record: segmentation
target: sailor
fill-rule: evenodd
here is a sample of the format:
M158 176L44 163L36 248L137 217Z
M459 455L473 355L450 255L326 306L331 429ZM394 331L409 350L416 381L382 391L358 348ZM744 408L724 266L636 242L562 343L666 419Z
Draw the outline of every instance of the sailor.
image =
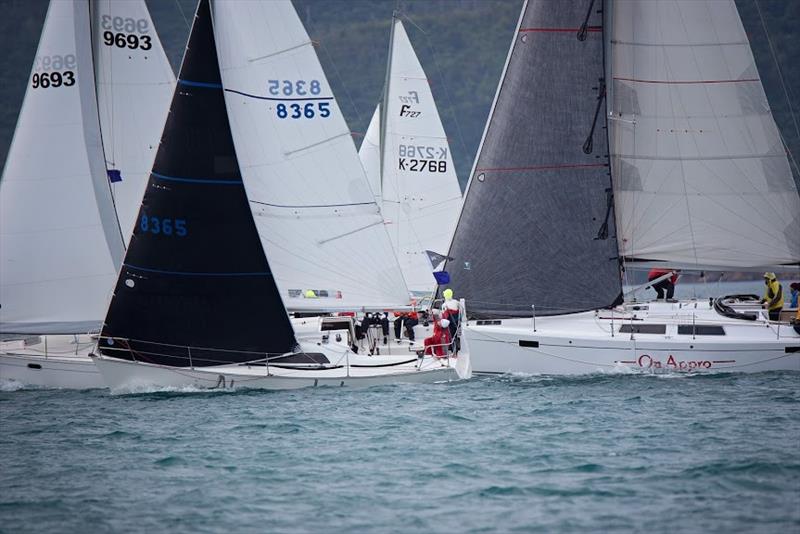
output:
M440 313L434 309L434 329L432 335L424 340L424 351L418 351L417 354L421 356L424 354L429 355L433 355L439 358L446 356L447 352L447 346L450 344L449 323L448 319L442 319Z
M790 308L798 308L798 298L800 295L800 283L796 282L790 283Z
M409 312L395 312L394 328L395 338L397 342L401 342L401 332L404 328L407 336L410 342L414 342L415 339L414 328L419 322L417 312L413 310Z
M780 318L780 313L783 307L784 302L782 288L774 272L765 272L763 276L765 282L766 288L764 296L761 300L762 307L768 310L769 314L770 321L778 321Z
M800 308L798 308L796 312L795 318L791 320L791 322L796 333L800 334Z
M387 345L388 341L389 329L389 319L388 312L381 313L376 314L374 319L376 324L380 325L383 337L383 344Z
M449 334L453 344L453 351L457 352L459 343L456 335L458 328L460 316L459 311L460 311L459 302L453 298L453 289L447 288L442 293L445 299L445 300L442 306L442 317L449 321Z
M648 282L649 282L672 272L672 276L652 285L652 288L657 292L657 299L664 299L664 294L666 291L666 299L670 300L673 298L675 287L678 277L678 271L653 268L648 272Z

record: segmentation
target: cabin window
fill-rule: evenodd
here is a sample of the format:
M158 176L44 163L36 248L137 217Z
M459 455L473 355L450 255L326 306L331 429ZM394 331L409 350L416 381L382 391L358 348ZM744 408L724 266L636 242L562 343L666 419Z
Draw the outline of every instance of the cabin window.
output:
M724 327L717 325L678 325L678 335L725 335Z
M654 334L666 334L666 325L662 324L623 324L618 331L621 333Z

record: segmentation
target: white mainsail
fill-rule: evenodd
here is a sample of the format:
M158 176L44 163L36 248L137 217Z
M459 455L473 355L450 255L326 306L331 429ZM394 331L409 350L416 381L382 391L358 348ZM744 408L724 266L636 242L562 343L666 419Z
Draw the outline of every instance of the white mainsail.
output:
M286 307L291 310L402 306L409 302L408 292L381 217L348 129L309 38L290 2L215 1L212 10L219 60L232 133L243 178L261 240Z
M127 142L139 147L157 140L166 112L168 93L159 110L136 111L140 105L157 105L148 89L150 70L137 70L141 87L123 94L129 110L115 116L109 135L102 131L98 110L111 92L118 95L115 85L127 77L115 64L112 78L96 85L89 1L51 1L19 118L0 184L0 331L18 333L84 333L99 328L124 253L127 228L121 227L117 210L137 208L141 199L125 193L116 198L104 162L104 141ZM134 191L141 192L146 175L136 173L152 164L152 153L122 158L125 165L131 165L132 173L124 166L117 166ZM143 1L111 3L111 12L98 3L98 17L110 16L113 29L118 6L126 13L146 13ZM156 38L148 55L152 59L164 55ZM132 59L145 51L128 49L126 55ZM126 127L136 130L130 134L113 133ZM124 32L127 14L121 22ZM142 136L132 141L133 134Z
M175 84L175 77L143 0L97 0L92 3L92 29L99 115L107 169L120 171L120 175L112 180L111 188L119 221L126 241L130 238L156 151Z
M379 178L382 210L390 236L409 289L413 291L429 292L435 284L426 250L442 252L448 247L458 218L461 201L461 193L448 142L426 75L415 53L401 20L394 18L389 64L384 99L385 109L380 117L384 122L380 139L383 144ZM374 175L373 142L369 130L359 153L368 175ZM377 110L369 129L378 115Z
M608 104L611 155L620 253L627 259L660 260L675 265L746 269L800 262L800 202L781 139L764 92L746 35L733 0L664 0L657 2L618 0L612 4L611 75Z

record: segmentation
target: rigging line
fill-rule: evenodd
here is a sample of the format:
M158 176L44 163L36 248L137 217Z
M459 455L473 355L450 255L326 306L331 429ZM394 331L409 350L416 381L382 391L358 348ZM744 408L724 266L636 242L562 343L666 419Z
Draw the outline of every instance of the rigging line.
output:
M443 71L438 60L438 57L434 50L427 33L406 14L402 12L402 16L410 22L414 26L420 30L426 38L425 43L433 60L435 68L442 85L448 104L448 110L453 119L460 144L464 154L469 154L458 118L458 114L455 112L453 99L448 88ZM453 163L455 167L455 157L453 157ZM461 185L459 181L459 189L461 189ZM458 179L458 172L455 177Z
M758 0L754 0L754 3L758 12L760 21L768 43L771 55L775 63L783 91L785 96L797 137L800 139L800 127L796 118L795 114L781 68L776 55L773 44L768 31Z
M338 81L343 89L346 96L359 124L362 124L362 119L354 100L332 56L328 49L323 43L323 39L321 37L311 42L318 48L324 51L329 62L332 67ZM306 26L310 33L318 34L313 22L309 22Z
M180 4L180 0L175 0L175 3L185 24L187 29L191 29L191 25L190 25L186 16Z

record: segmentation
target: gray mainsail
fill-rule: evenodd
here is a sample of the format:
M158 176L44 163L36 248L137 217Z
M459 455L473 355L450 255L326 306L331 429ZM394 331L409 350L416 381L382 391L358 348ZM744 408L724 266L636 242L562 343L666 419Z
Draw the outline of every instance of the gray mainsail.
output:
M454 258L446 264L456 296L466 299L468 313L474 317L496 317L528 315L535 304L537 315L559 314L602 308L621 301L621 285L608 154L604 98L604 50L602 0L528 1L523 10L474 167L449 255Z

